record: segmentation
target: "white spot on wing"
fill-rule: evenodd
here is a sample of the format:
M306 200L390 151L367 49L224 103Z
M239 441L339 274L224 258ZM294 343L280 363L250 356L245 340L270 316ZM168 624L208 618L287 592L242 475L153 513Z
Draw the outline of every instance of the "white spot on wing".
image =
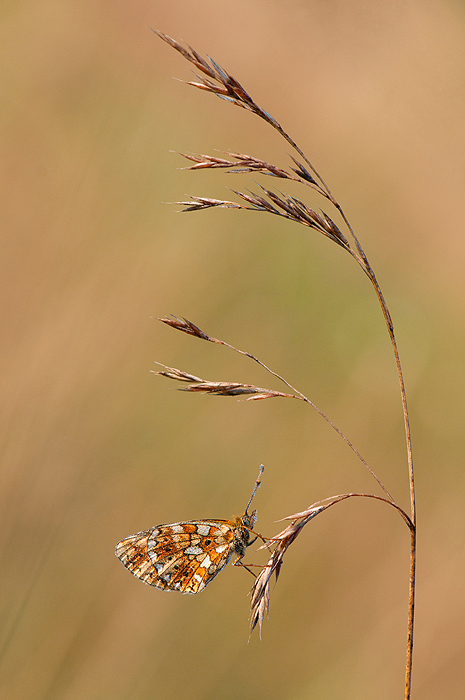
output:
M224 544L225 545L221 545L217 547L216 547L215 551L218 553L220 553L224 552L227 548L228 545Z
M195 546L190 546L183 551L187 555L197 555L202 553L203 551L201 547Z
M210 526L204 524L201 524L197 525L197 530L198 534L205 536L206 536L209 534L210 530Z
M173 533L180 534L184 532L184 529L182 525L174 524L175 525L171 525L171 530L172 528Z

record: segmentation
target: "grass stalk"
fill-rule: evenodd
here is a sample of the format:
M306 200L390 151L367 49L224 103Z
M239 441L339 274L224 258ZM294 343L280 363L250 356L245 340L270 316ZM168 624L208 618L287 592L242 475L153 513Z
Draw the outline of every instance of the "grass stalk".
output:
M390 312L372 267L340 204L335 198L324 180L299 146L275 119L256 103L239 82L212 59L205 59L192 48L183 46L175 40L159 31L154 32L181 55L198 70L197 81L186 81L189 85L212 94L254 114L267 123L291 146L297 157L291 156L292 165L285 168L278 167L252 155L227 152L225 158L203 155L181 154L193 163L188 169L224 168L231 173L253 173L296 182L311 188L336 210L341 217L348 231L347 237L325 211L317 212L298 198L260 186L259 193L232 190L242 202L212 199L207 197L191 196L189 201L177 202L187 211L198 211L214 207L238 209L272 214L305 226L325 236L344 249L356 262L370 280L381 308L392 346L399 383L404 424L409 482L410 516L397 504L386 488L352 443L326 415L306 396L252 354L208 335L186 319L167 318L159 319L168 325L199 338L225 346L252 359L285 384L294 394L286 394L235 382L209 382L172 368L166 368L158 374L190 384L188 390L224 395L248 394L250 399L280 397L297 398L306 402L335 430L368 469L388 498L360 493L341 494L313 505L307 510L289 517L292 521L291 525L271 540L276 545L268 563L256 579L252 594L252 628L261 623L269 603L269 582L273 572L278 577L285 552L306 524L318 514L347 498L356 496L373 498L387 503L398 510L410 531L410 568L404 700L411 700L411 690L414 628L416 549L416 513L414 473L410 426L405 386L396 337Z

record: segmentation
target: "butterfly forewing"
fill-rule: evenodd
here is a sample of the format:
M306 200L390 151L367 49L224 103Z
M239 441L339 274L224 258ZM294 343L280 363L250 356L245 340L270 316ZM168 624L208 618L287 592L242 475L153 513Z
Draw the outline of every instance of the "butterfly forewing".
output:
M226 565L235 554L238 561L243 557L250 538L250 529L255 525L256 511L251 514L245 514L232 520L201 520L164 524L135 534L121 541L116 548L116 555L131 572L146 583L164 590L179 591L188 594L200 593L205 587Z

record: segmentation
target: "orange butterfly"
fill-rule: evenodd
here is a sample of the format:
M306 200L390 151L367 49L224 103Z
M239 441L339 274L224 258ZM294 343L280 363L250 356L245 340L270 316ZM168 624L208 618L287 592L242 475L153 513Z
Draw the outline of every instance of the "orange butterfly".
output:
M249 539L257 518L256 509L249 515L248 510L259 486L264 467L261 466L252 494L244 514L231 520L194 520L160 525L137 533L119 542L115 554L129 571L146 583L162 590L177 591L187 594L195 594L201 592L212 579L226 566L233 556L238 555L232 565L245 566L240 561L244 556L247 547L256 540Z

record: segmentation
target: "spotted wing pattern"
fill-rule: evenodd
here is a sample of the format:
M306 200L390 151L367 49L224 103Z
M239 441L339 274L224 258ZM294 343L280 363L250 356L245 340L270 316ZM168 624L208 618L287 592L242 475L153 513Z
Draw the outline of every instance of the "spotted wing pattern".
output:
M224 568L234 555L238 555L235 564L244 556L247 547L250 543L250 531L256 522L256 510L249 515L246 511L243 516L228 520L201 520L164 524L135 534L121 541L116 548L116 555L131 572L146 583L162 590L177 591L187 594L195 594L201 592L210 581Z

